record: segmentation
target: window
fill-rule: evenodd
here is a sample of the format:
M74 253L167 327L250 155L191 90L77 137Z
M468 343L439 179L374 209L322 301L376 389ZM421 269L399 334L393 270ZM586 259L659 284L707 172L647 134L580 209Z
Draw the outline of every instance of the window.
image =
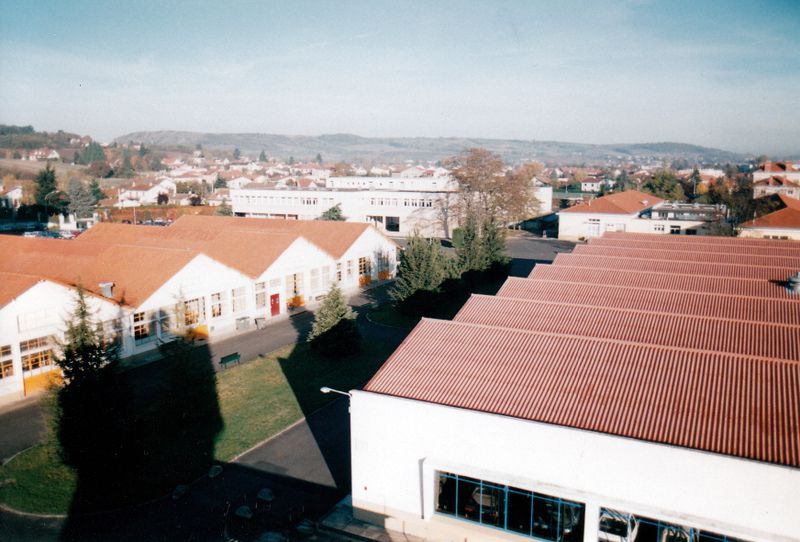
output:
M13 376L14 372L12 354L10 345L6 345L4 346L0 346L0 379L8 378Z
M652 540L660 542L744 542L739 539L716 533L685 526L668 523L657 519L648 518L617 510L601 508L599 514L598 532L601 540L620 539Z
M294 273L296 274L286 275L286 292L287 298L292 298L301 295L303 292L303 277L302 273Z
M438 492L436 498L436 512L449 515L480 524L554 542L579 542L583 540L584 504L513 487L441 471L438 475Z
M674 235L678 235L681 233L681 229L679 225L671 225L670 228L670 234Z
M359 276L371 275L371 263L368 258L364 257L360 257L358 261L359 269Z
M387 216L386 219L385 230L391 232L400 232L400 222L399 217Z
M36 352L22 356L22 362L23 372L28 372L45 367L52 366L52 352L49 350L45 350Z
M265 282L255 283L255 302L256 308L262 308L266 307L266 301L267 297L266 290L266 286Z
M337 261L336 266L336 281L341 283L342 279L342 263Z
M663 233L665 230L665 226L662 224L654 224L653 227L654 232L656 232Z
M317 292L320 288L319 269L312 269L310 272L310 292Z
M222 304L223 302L222 297L222 293L218 292L211 295L211 314L212 318L220 317L223 312Z
M322 286L323 290L328 290L330 285L330 267L325 265L322 269Z
M188 326L197 324L200 322L205 320L205 307L204 298L196 298L185 302L185 308L184 323Z
M234 314L241 312L245 309L246 305L246 287L240 287L232 290L231 293L231 309Z
M140 312L138 313L134 313L133 318L133 332L135 340L143 340L148 338L151 333L149 320L146 319L146 312Z
M348 260L347 263L347 277L348 279L352 279L354 271L354 264L353 260Z

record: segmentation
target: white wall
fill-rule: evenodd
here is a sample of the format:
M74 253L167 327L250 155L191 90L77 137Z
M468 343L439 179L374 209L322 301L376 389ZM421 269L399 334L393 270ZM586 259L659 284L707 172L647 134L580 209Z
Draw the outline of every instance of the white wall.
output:
M0 379L0 404L21 398L23 391L23 374L21 362L20 342L41 337L54 335L62 340L66 321L72 317L75 305L75 290L56 283L44 280L37 283L10 303L0 309L0 346L11 345L14 368L14 377ZM120 312L117 305L92 295L86 295L87 304L94 320L98 322L104 322L120 317ZM52 368L37 370L37 373L51 370Z
M780 228L770 228L748 227L740 229L739 237L752 238L776 238L780 239L786 237L790 240L800 240L800 229Z
M352 496L356 515L371 520L382 518L387 527L435 540L520 540L527 539L434 513L434 472L439 469L586 503L585 541L596 540L597 513L601 506L749 540L797 540L800 533L800 470L596 433L354 390L351 405Z
M684 235L688 229L697 230L697 235L713 235L720 230L714 230L716 224L703 221L644 218L639 218L637 214L628 215L604 213L585 213L559 212L559 229L558 238L561 239L574 241L602 236L606 231L622 231L640 233L670 234L671 226L677 226ZM596 227L591 226L596 223Z

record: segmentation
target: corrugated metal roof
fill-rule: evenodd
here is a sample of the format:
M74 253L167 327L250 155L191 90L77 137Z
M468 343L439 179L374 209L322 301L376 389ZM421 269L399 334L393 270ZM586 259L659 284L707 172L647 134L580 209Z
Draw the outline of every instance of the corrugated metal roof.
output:
M648 249L661 248L668 250L696 252L708 252L730 254L738 254L772 256L781 256L800 257L800 243L794 244L784 243L784 246L758 246L718 244L714 241L718 238L710 237L705 243L685 243L680 240L683 236L674 236L662 235L656 243L651 240L627 239L611 238L607 236L592 238L588 241L589 246L601 246Z
M554 281L534 280L510 277L497 293L498 297L527 299L601 307L632 309L670 314L691 315L754 322L768 322L791 325L800 325L800 307L797 302L772 299L759 299L711 294L688 293L635 288L628 286L589 285Z
M593 267L608 269L631 270L642 272L655 272L705 276L713 276L734 278L739 277L743 278L784 281L797 272L797 268L766 267L730 264L698 262L688 262L631 258L614 256L570 254L557 254L553 264L563 266Z
M609 339L670 347L732 353L786 360L800 361L800 327L737 321L644 311L583 306L542 301L473 295L455 317L454 321L541 332ZM796 308L800 315L800 304Z
M665 261L745 265L767 267L774 267L800 270L800 257L751 255L747 254L730 254L702 251L694 252L669 250L660 246L646 249L638 248L600 246L591 245L577 245L571 254L590 255L595 255L607 257L618 257L644 259L656 261L667 260Z
M800 468L800 364L733 355L532 332L435 320L423 320L365 387L367 391L542 422L792 466Z
M676 275L664 273L642 273L637 271L549 265L537 265L527 278L567 282L652 289L668 291L730 295L761 298L782 299L800 302L800 296L791 293L781 284L767 280L759 279L728 278L685 275Z
M788 248L800 246L800 242L796 241L731 237L713 236L664 235L644 233L612 232L605 232L602 237L614 239L646 241L652 244L657 244L667 242L682 242L686 244L704 244L712 241L717 244L723 246L777 247Z

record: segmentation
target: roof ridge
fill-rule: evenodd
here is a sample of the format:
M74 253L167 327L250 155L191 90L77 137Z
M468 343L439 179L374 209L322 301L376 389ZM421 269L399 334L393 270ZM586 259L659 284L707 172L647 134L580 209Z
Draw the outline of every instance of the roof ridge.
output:
M566 256L601 257L605 259L613 259L636 260L651 262L660 262L664 261L703 265L719 265L726 266L756 268L761 269L765 268L774 269L794 269L789 267L770 265L763 265L743 264L719 262L709 262L685 260L661 259L627 256L603 255L596 254L566 253L560 253L556 255L556 259L560 256ZM679 274L686 274L684 273L676 273ZM555 265L555 258L553 262Z
M561 266L549 264L545 264L538 267L534 267L530 274L526 277L508 277L511 278L518 278L531 279L530 275L538 269L546 268L561 269L579 269L592 270L617 273L627 273L665 276L669 277L673 277L677 275L683 277L701 277L711 279L725 280L741 282L742 281L749 281L755 283L761 283L770 282L769 279L754 278L745 276L741 277L730 277L710 275L695 275L675 272L671 273L660 271L648 271L644 272L640 271L620 269L610 269L603 267L595 267L584 265L563 265ZM596 256L587 254L586 256ZM541 279L545 281L550 279Z
M602 284L582 282L567 282L545 278L538 278L534 279L515 277L509 277L509 279L527 280L533 282L547 282L565 284L579 284L587 286L608 288L662 292L676 293L689 295L716 296L729 298L748 299L758 300L768 302L785 302L794 303L800 300L800 298L796 300L792 299L769 298L720 293L704 292L689 292L678 290L669 290L657 288L650 288L639 286Z
M724 352L685 347L666 346L619 339L610 339L598 337L590 337L565 333L534 331L509 327L467 322L456 322L451 320L433 319L424 319L428 321L439 322L459 326L466 326L484 329L502 330L524 334L551 337L556 337L609 344L626 345L640 347L656 351L685 352L690 352L704 354L712 354L729 358L739 358L759 362L777 363L792 366L800 366L800 361L766 357L747 354Z
M675 318L743 323L759 326L770 327L774 327L797 328L800 332L800 324L796 324L765 322L756 320L744 320L731 318L689 314L683 314L652 310L647 311L633 308L594 305L546 300L521 298L508 296L501 297L483 294L472 294L470 298L477 297L528 303L535 303L558 306L571 307L630 313L646 314L653 314ZM767 298L755 298L758 299L769 299Z

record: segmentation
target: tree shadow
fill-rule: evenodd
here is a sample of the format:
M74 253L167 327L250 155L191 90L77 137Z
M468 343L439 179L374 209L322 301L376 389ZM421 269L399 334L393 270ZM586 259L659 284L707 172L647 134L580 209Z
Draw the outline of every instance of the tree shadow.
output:
M224 428L218 400L214 367L207 345L195 346L181 340L163 346L164 359L141 370L120 371L115 367L108 367L96 389L81 391L79 405L66 400L62 409L68 420L83 416L83 421L62 427L59 436L66 462L75 468L77 485L62 536L62 540L83 540L92 536L92 517L97 514L143 502L165 495L181 484L187 484L207 472L213 462L215 437Z

